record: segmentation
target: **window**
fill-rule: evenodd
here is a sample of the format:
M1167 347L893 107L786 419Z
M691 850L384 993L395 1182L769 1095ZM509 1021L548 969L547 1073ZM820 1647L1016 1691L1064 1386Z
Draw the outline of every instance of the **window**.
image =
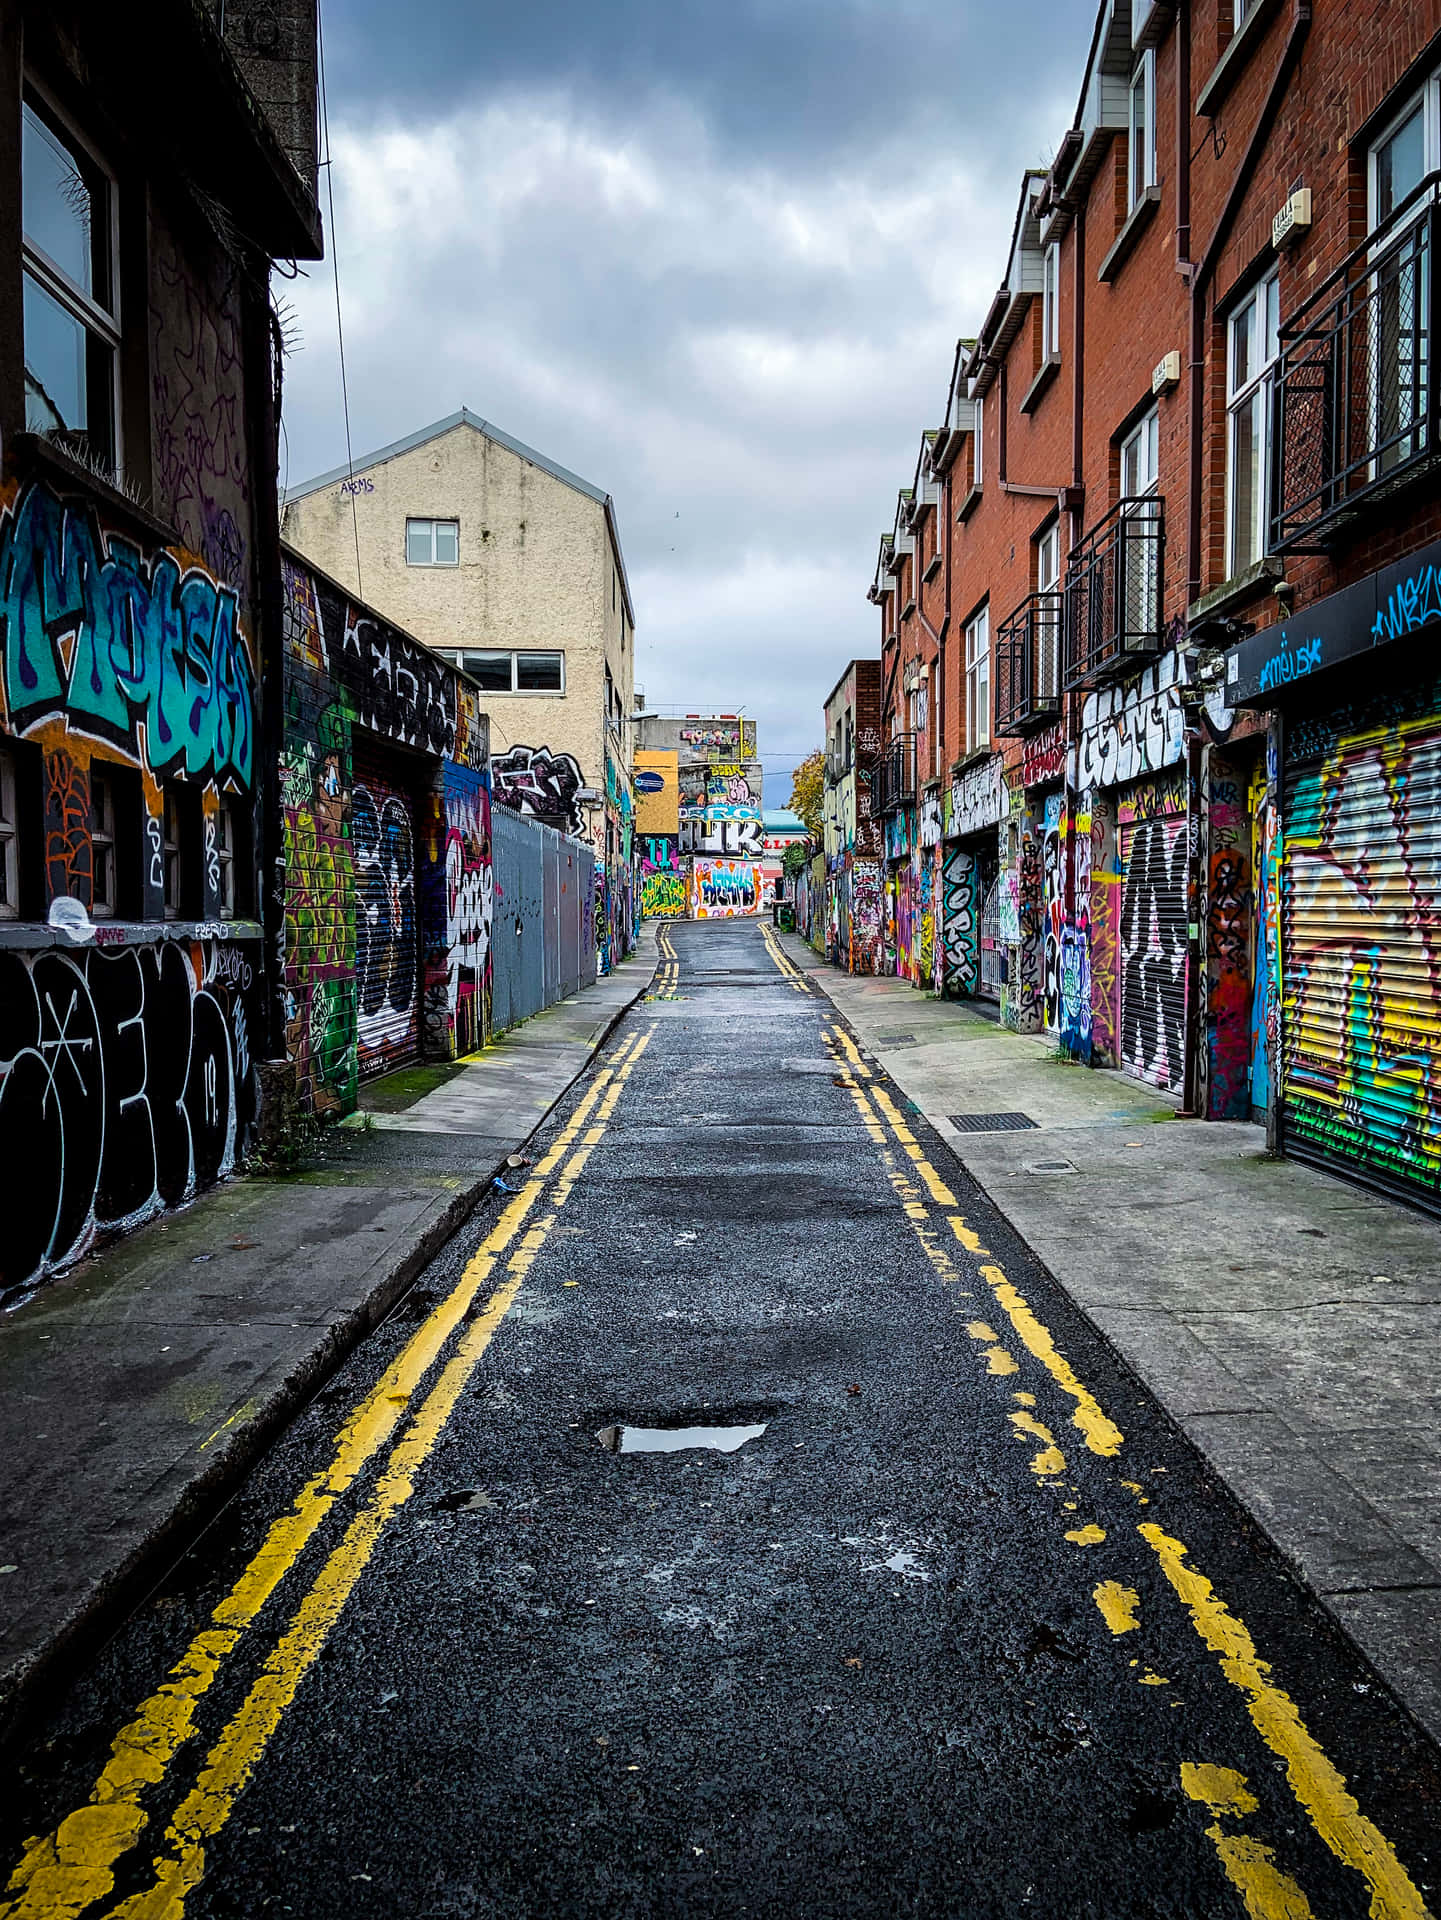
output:
M1239 33L1249 18L1257 9L1261 0L1233 0L1233 34Z
M0 747L0 918L18 918L19 911L18 843L15 764L13 751Z
M972 485L978 488L982 485L983 471L984 403L984 394L978 393L975 398L974 407L974 428L972 438L973 458Z
M234 918L236 913L236 848L237 842L236 819L233 800L222 797L215 824L216 883L219 913L222 918Z
M408 518L406 522L406 562L414 566L457 566L459 561L459 521L454 519L442 520Z
M1123 608L1123 633L1134 635L1155 633L1159 625L1159 553L1154 524L1159 517L1158 486L1158 412L1153 407L1122 441L1120 466L1121 494L1125 505L1121 549Z
M119 463L117 359L118 323L114 260L114 200L111 182L102 168L38 101L28 96L22 106L23 313L26 428L91 455L113 472Z
M1434 195L1419 195L1413 211L1377 245L1371 298L1372 416L1373 477L1413 457L1424 445L1429 379L1430 277L1433 269L1421 219ZM1371 230L1382 228L1441 161L1441 79L1433 78L1421 95L1413 98L1370 152L1368 190Z
M98 762L92 764L90 775L90 818L92 849L92 917L111 918L117 912L116 799L112 776L108 768Z
M564 651L463 650L451 654L454 664L471 676L484 691L507 693L564 693Z
M1155 49L1147 49L1133 73L1130 90L1128 162L1128 210L1134 210L1148 188L1156 184L1155 77Z
M1279 282L1273 271L1229 319L1227 331L1227 574L1233 577L1255 564L1265 551L1267 503L1269 498L1271 397L1277 349Z
M1060 274L1060 242L1053 242L1046 250L1043 263L1042 319L1042 361L1054 361L1060 358L1059 282Z
M168 920L180 917L185 879L184 830L180 797L175 788L167 787L164 792L162 847L164 915Z
M989 610L984 607L966 627L966 655L967 751L974 751L990 743L990 695Z
M1054 520L1038 538L1036 544L1036 569L1037 591L1043 593L1058 590L1060 566L1058 525Z

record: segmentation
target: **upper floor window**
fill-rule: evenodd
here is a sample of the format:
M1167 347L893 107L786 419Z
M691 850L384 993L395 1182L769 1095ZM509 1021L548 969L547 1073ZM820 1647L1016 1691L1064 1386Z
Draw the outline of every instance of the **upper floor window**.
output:
M1148 188L1156 184L1157 174L1155 112L1155 49L1146 49L1134 71L1130 88L1128 161L1128 209L1134 210Z
M1154 492L1158 483L1158 411L1153 407L1122 441L1120 465L1121 494L1123 498L1138 499Z
M23 228L23 313L26 427L91 455L113 472L118 466L118 309L115 266L115 208L112 182L100 164L38 99L28 95L22 106L21 192Z
M1060 569L1059 526L1054 520L1036 540L1036 586L1039 593L1055 592L1059 589Z
M430 519L408 518L406 522L406 563L415 566L457 566L459 561L459 521L454 519Z
M989 608L982 608L966 627L966 729L967 751L974 751L989 744L990 736Z
M219 913L222 918L233 918L237 910L237 816L235 802L230 797L222 797L215 821L215 873Z
M1232 577L1252 566L1264 553L1271 450L1271 393L1278 348L1279 284L1275 271L1262 281L1229 319L1227 330L1227 574Z
M564 693L564 651L488 650L459 650L450 656L456 665L471 676L486 691L505 693Z
M113 777L109 769L99 762L93 762L90 774L90 819L92 850L92 916L96 918L112 918L117 911L116 798Z
M0 918L18 918L19 911L18 840L15 762L13 750L0 746Z
M1239 33L1250 17L1259 7L1261 0L1233 0L1233 33Z
M972 485L980 488L983 478L984 402L984 393L976 393L974 405L974 424L972 436Z
M167 786L163 791L162 849L163 875L163 904L165 918L179 918L186 890L185 828L181 796L176 788Z
M1060 242L1053 242L1046 249L1043 265L1042 318L1042 357L1044 361L1059 360L1060 354L1059 284L1060 276Z

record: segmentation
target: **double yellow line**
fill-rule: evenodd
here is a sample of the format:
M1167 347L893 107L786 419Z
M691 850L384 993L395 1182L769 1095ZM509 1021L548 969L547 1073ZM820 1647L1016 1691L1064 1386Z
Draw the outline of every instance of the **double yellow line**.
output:
M813 991L803 972L797 967L784 952L772 927L768 922L761 920L760 926L770 957L795 991L808 994Z
M669 936L670 922L660 923L658 934L658 949L662 960L649 999L672 1000L676 998L679 978L678 957Z
M1369 1883L1371 1920L1430 1920L1424 1900L1382 1832L1362 1813L1340 1772L1305 1725L1295 1703L1273 1681L1245 1623L1229 1609L1206 1576L1189 1563L1188 1548L1153 1522L1141 1520L1135 1528L1227 1680L1240 1691L1259 1737L1283 1765L1291 1792L1313 1829L1335 1857ZM823 1036L871 1140L879 1145L898 1198L933 1268L947 1285L962 1281L928 1200L939 1208L952 1242L970 1255L1017 1340L1069 1404L1068 1418L1088 1452L1105 1462L1118 1461L1125 1438L1058 1348L1054 1338L960 1212L956 1197L926 1157L898 1110L838 1021ZM1232 1769L1189 1762L1181 1766L1181 1788L1216 1817L1206 1831L1251 1920L1308 1920L1313 1912L1298 1884L1277 1866L1269 1848L1250 1835L1226 1831L1219 1822L1245 1818L1260 1806L1244 1775ZM1016 1390L1009 1420L1018 1438L1040 1442L1031 1464L1038 1485L1052 1485L1067 1468L1062 1445L1034 1412L1035 1394ZM1093 1597L1114 1635L1137 1628L1135 1591L1103 1581ZM1020 1366L990 1325L974 1319L967 1330L984 1348L989 1373L1007 1377ZM1073 1525L1065 1537L1082 1547L1106 1538L1103 1528ZM1139 1482L1120 1478L1118 1487L1142 1506L1150 1503ZM893 1140L912 1171L903 1170L888 1140Z
M409 1423L380 1470L374 1488L321 1568L243 1702L208 1752L194 1784L171 1815L148 1887L108 1910L126 1920L180 1920L188 1894L204 1875L206 1843L222 1829L310 1666L319 1654L388 1523L414 1493L416 1474L431 1452L542 1248L656 1028L652 1027L613 1052L555 1142L479 1244L457 1283L353 1409L337 1434L330 1463L300 1489L290 1510L274 1522L254 1557L162 1683L118 1735L87 1803L73 1810L52 1832L30 1841L10 1880L0 1920L73 1920L114 1890L116 1866L149 1824L142 1797L164 1778L180 1746L193 1735L199 1703L317 1530L409 1413ZM420 1405L412 1401L459 1326L464 1330ZM502 1275L478 1313L471 1312L504 1260ZM526 1226L543 1201L549 1210Z

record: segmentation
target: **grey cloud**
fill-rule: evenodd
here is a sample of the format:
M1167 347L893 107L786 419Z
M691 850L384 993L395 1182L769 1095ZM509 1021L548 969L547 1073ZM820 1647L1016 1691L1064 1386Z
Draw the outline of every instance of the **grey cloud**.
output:
M876 614L864 603L878 536L912 470L920 432L940 414L955 335L975 326L1001 273L1021 169L1057 139L1069 113L1089 12L1015 5L1000 28L997 10L935 10L933 60L911 59L904 90L878 70L881 38L895 55L922 32L920 15L844 7L829 38L809 7L667 10L626 6L572 19L573 32L547 44L558 11L535 7L483 49L475 27L426 56L396 47L396 21L360 7L346 16L343 64L332 55L330 102L352 422L357 454L466 404L614 493L640 620L638 672L653 703L746 705L759 718L766 757L797 759L820 735L820 703L847 657L876 646ZM288 469L296 481L344 460L329 267L290 287L307 343L287 368ZM749 143L737 134L751 108L746 77L818 35L804 111L823 100L827 125L808 146L793 117ZM945 62L969 68L977 113L917 112L898 125L896 103ZM663 80L645 102L606 103L597 75L617 85L643 67ZM1044 91L1023 25L1044 18L1051 84ZM887 116L847 115L869 83L893 103ZM1024 101L1001 127L983 131L997 100Z

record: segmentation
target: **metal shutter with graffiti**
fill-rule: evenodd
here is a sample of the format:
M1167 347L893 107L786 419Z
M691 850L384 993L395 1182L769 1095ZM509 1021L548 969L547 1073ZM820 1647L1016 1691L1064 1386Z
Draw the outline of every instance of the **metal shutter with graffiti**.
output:
M1300 743L1308 757L1298 765L1288 749L1283 812L1281 1098L1286 1151L1341 1168L1434 1209L1441 1208L1441 714L1403 718L1405 702L1385 711L1347 731L1318 719Z
M1180 1092L1183 1084L1187 959L1187 836L1184 816L1163 815L1120 827L1120 848L1124 874L1120 916L1121 982L1121 1061L1125 1072L1163 1088Z
M417 838L413 801L379 755L364 752L357 738L350 827L355 876L359 1070L362 1077L375 1076L419 1057L419 1016L416 869Z

